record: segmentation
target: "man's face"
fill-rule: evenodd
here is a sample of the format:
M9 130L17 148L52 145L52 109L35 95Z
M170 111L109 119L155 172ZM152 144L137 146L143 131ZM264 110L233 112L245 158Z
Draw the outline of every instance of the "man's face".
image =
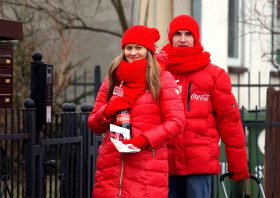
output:
M172 43L173 47L193 47L194 45L194 38L191 32L187 30L180 30L176 32L175 33L172 38Z

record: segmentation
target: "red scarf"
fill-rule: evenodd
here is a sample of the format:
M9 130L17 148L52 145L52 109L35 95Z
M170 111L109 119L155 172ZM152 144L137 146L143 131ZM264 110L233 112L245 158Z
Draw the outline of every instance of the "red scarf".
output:
M123 85L122 87L124 91L124 97L129 100L131 106L133 106L135 102L136 99L145 92L147 88L146 81L146 76L147 60L145 59L140 59L142 60L135 61L131 63L125 62L127 61L122 61L118 67L117 72L117 79L119 82L123 81Z
M204 67L210 63L210 53L206 52L203 52L203 48L201 46L189 47L174 47L169 44L168 44L163 47L163 49L168 55L167 70L173 73L180 75L186 74L186 73L194 71Z

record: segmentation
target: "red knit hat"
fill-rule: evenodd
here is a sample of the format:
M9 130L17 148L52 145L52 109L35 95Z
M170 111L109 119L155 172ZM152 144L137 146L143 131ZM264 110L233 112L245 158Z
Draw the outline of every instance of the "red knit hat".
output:
M155 51L155 42L157 42L159 40L160 36L159 31L155 28L149 28L145 26L141 25L136 25L127 29L123 36L121 46L122 49L127 44L138 44L143 46L150 50L153 54Z
M191 32L194 38L195 46L200 46L200 37L199 28L198 24L194 18L188 15L179 15L172 20L169 25L168 38L171 45L172 43L172 38L175 32L176 32L180 30L187 30Z

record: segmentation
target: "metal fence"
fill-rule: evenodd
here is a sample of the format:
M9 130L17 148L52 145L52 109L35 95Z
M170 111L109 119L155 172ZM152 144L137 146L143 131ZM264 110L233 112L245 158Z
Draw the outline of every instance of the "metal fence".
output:
M91 191L94 180L95 164L98 148L101 140L100 136L95 135L89 131L86 124L88 113L92 108L92 105L85 104L81 106L81 112L76 112L76 105L67 103L63 105L63 112L55 115L52 124L45 125L41 131L36 131L36 110L32 105L31 101L25 103L26 108L21 110L5 109L0 109L0 117L1 121L0 134L1 147L0 160L1 177L0 188L0 197L91 197Z
M94 181L95 164L98 148L101 141L102 137L90 132L86 125L88 113L93 107L89 104L83 104L78 112L76 112L76 105L71 103L67 103L63 105L63 112L55 114L51 124L45 125L41 131L36 131L36 110L31 102L26 101L25 105L26 109L0 109L0 143L1 141L0 164L0 197L91 197L91 192ZM243 124L246 134L250 172L258 177L263 183L264 167L264 144L263 139L265 129L275 127L279 128L280 124L277 122L269 122L266 118L266 109L255 106L255 109L242 107L241 112ZM233 197L235 192L239 192L240 186L242 187L244 194L253 197L258 197L259 194L256 186L250 182L239 184L241 183L233 184L229 182L227 185L233 190L229 192ZM256 84L247 83L243 84L240 81L237 85L233 83L233 88L239 89L242 96L242 89L250 90L254 88ZM213 197L223 197L220 185L216 177L216 181L213 187ZM227 163L223 151L223 145L221 145L221 164L223 172L227 171L226 168ZM100 77L98 82L91 83L81 82L72 84L72 86L81 86L86 87L94 85L100 85ZM259 84L259 90L265 89L273 84ZM100 68L96 67L96 72L100 76ZM254 91L257 96L265 94ZM91 88L84 88L86 94ZM280 85L274 84L278 90ZM95 91L94 96L98 91L99 87Z
M94 103L94 99L97 95L100 86L102 82L101 81L101 69L99 65L95 65L93 75L91 76L88 74L93 74L85 69L82 73L78 74L77 70L74 71L72 77L73 75L73 80L71 81L69 85L63 92L63 99L64 103L73 103L77 104L91 102L89 103Z
M272 87L279 90L280 88L280 75L275 72L271 72L268 74L259 72L253 73L248 71L241 74L231 74L232 82L232 90L240 107L244 106L248 110L254 110L256 107L260 109L265 109L266 103L266 92L267 88ZM64 103L67 102L74 103L77 105L84 103L94 103L94 99L97 94L102 81L101 73L101 69L99 65L96 65L94 71L93 75L91 77L92 72L85 70L79 73L75 70L73 74L73 79L69 85L64 91L63 95L63 99Z
M232 90L240 107L243 106L247 109L250 110L254 110L255 108L256 107L264 109L266 106L266 96L267 88L272 87L279 90L280 88L280 77L279 72L272 72L268 73L264 72L254 72L254 73L247 71L247 72L240 74L241 73L235 74L231 74L232 88Z
M92 109L92 105L86 104L82 104L80 112L76 112L76 105L69 103L63 104L63 112L54 115L52 124L45 125L42 131L36 131L36 109L26 103L26 108L21 110L3 109L0 112L0 118L1 122L0 133L1 148L0 159L1 178L0 187L0 197L91 197L92 186L94 182L95 164L98 148L102 139L102 136L95 135L87 129L86 123L88 116L88 112ZM267 121L265 116L266 110L261 110L256 108L254 111L241 110L246 135L248 152L248 158L250 173L258 177L263 183L264 175L264 146L261 141L265 129L271 127L279 127L280 123ZM251 195L251 197L257 197L258 193L257 186L249 182L244 189L247 195ZM219 182L217 179L213 189L214 194L213 197L223 197ZM221 161L222 171L226 173L226 160L223 145L221 145ZM227 185L233 190L229 193L235 193L244 184L231 184L230 181Z

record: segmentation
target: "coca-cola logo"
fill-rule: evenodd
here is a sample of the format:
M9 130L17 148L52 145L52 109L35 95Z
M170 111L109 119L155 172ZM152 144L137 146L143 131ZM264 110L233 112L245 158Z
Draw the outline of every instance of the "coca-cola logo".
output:
M119 114L116 118L116 122L119 124L124 123L129 123L130 121L130 114Z
M191 99L193 100L208 101L210 96L209 94L200 94L194 93L191 95Z

